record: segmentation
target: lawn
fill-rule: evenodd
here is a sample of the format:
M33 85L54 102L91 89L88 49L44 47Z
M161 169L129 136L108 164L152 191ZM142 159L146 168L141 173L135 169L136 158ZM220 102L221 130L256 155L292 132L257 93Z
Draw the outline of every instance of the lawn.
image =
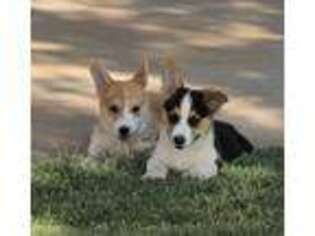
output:
M35 157L32 169L32 236L55 236L124 235L266 235L283 236L283 193L284 189L283 168L283 148L270 148L257 151L250 155L245 155L233 163L225 165L218 176L203 182L190 179L181 179L177 173L172 173L167 181L144 182L139 179L144 170L146 154L133 161L120 161L114 169L102 166L82 166L83 155L66 152L55 154L48 160L39 161L40 157Z

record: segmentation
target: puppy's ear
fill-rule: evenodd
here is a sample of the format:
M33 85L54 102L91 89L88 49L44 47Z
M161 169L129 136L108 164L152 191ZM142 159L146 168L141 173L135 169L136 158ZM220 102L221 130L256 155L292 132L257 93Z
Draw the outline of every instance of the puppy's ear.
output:
M107 69L103 60L99 59L93 59L90 65L90 72L93 78L98 96L102 96L106 91L106 89L114 84L114 80L111 77Z
M204 89L203 91L202 89L203 99L204 101L207 105L209 109L211 114L212 114L218 111L224 103L225 104L228 100L228 99L227 95L220 91L215 89Z
M145 53L142 53L141 58L141 60L140 65L138 69L134 75L133 81L139 84L144 87L147 85L148 78L149 74L149 63L148 61Z
M185 75L177 68L176 63L174 59L169 57L170 58L166 58L164 67L165 67L163 75L164 79L163 84L164 91L168 94L172 93L181 87L184 87L184 81Z

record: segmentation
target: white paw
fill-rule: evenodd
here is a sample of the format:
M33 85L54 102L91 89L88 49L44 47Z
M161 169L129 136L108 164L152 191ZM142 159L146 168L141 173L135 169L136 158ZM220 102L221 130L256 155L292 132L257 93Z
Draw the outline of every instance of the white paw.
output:
M87 157L83 160L82 159L81 165L82 167L87 168L96 168L99 164L99 162L97 161L92 157L89 156Z
M216 172L210 172L212 173L206 172L207 173L199 172L184 172L182 175L182 177L187 178L191 178L201 180L206 180L216 175Z
M167 177L165 176L159 175L155 175L148 173L144 174L141 178L141 180L145 181L148 180L163 180Z

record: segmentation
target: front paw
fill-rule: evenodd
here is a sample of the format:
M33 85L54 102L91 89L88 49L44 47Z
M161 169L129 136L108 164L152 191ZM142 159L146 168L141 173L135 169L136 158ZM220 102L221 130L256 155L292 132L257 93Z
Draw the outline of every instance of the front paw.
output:
M82 163L80 163L83 168L93 169L97 168L100 164L99 160L94 157L89 156L87 157L80 162Z
M91 169L105 168L106 169L115 169L117 165L117 160L112 158L108 158L105 156L101 157L97 157L93 156L94 157L88 156L81 162L81 166L84 168Z
M162 175L153 174L149 173L144 173L146 174L142 175L141 179L142 181L153 180L165 180L166 178L166 176Z
M210 172L212 173L207 172L207 173L202 172L198 172L194 171L195 172L184 172L182 175L183 178L188 178L200 180L202 181L207 180L212 177L216 176L216 172Z

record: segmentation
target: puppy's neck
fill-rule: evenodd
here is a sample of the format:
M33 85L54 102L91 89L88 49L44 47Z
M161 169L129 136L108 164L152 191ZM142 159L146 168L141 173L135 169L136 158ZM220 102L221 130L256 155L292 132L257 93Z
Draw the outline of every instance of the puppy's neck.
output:
M210 150L214 149L214 135L213 122L211 122L208 129L206 133L201 135L201 136L190 145L181 150L175 148L173 143L170 139L168 135L166 130L163 131L161 135L161 139L160 139L164 145L168 146L169 149L179 154L183 152L193 152L198 150L199 151L202 149Z
M191 144L192 145L186 148L210 148L212 149L214 145L214 131L212 122L211 122L206 133L199 137L196 141Z

